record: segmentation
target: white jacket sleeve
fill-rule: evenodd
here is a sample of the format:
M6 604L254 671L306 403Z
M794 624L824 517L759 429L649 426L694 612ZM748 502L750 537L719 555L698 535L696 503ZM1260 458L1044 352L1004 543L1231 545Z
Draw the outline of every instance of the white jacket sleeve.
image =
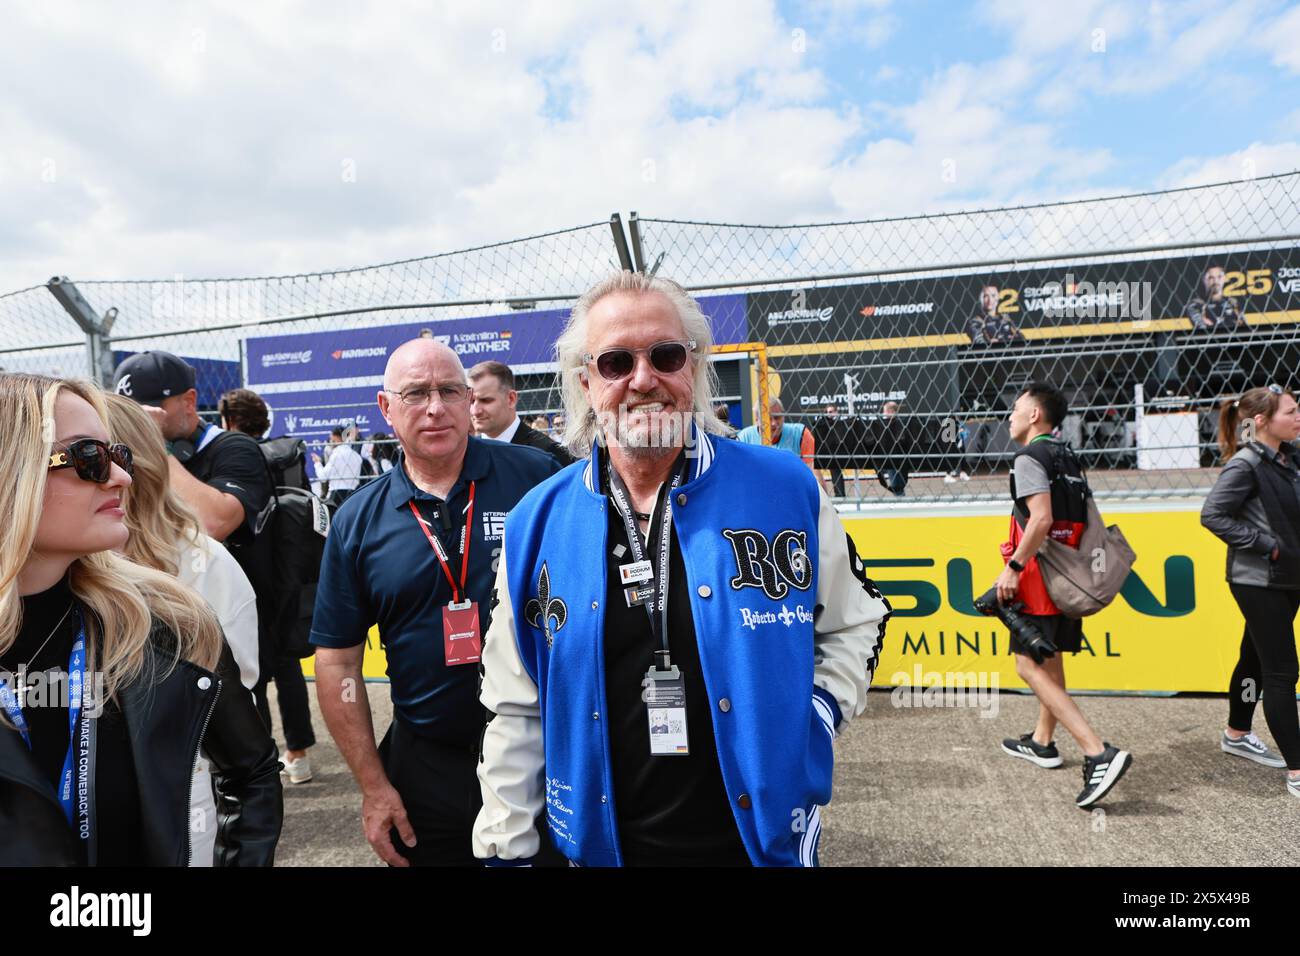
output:
M503 861L524 860L537 854L540 841L533 822L544 808L543 774L545 761L538 689L520 659L515 629L515 616L509 596L505 553L503 547L495 588L496 604L483 646L481 701L490 714L484 733L478 774L484 803L473 827L472 844L475 857Z
M815 662L814 685L835 702L839 712L830 721L837 730L865 709L868 689L877 663L891 606L870 579L835 508L823 490L819 489L820 507L818 530L819 546L819 568L814 625Z

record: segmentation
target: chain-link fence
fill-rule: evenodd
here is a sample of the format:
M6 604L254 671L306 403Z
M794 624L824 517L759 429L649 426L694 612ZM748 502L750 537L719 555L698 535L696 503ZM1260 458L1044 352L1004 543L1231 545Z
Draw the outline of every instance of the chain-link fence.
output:
M1209 488L1217 461L1217 403L1253 385L1289 382L1300 355L1300 173L1134 196L889 220L781 227L705 223L620 217L556 232L457 252L341 271L263 278L53 282L0 297L0 367L103 379L126 353L160 348L185 356L199 371L200 407L210 414L224 391L243 384L261 393L273 410L272 434L293 434L322 445L333 428L355 425L364 439L385 430L373 400L389 350L419 334L447 341L469 365L484 359L504 360L517 374L520 413L553 427L558 407L552 347L575 296L616 268L639 268L670 277L695 290L727 351L714 361L733 424L753 421L760 354L769 368L767 386L784 405L785 423L810 429L816 443L814 464L840 498L873 500L1003 499L1010 446L1004 421L1011 401L1028 380L1044 379L1065 390L1073 409L1061 430L1082 454L1102 495L1189 495Z
M700 294L740 291L747 296L747 341L765 344L771 391L783 402L785 420L813 430L817 465L826 472L838 496L887 499L1004 498L1011 447L1005 418L1018 392L1031 380L1049 381L1067 393L1072 412L1061 428L1090 469L1100 495L1200 494L1212 484L1217 456L1217 409L1224 396L1269 383L1290 384L1300 353L1295 323L1300 322L1300 174L1126 197L881 221L778 227L631 219L636 265L676 278Z

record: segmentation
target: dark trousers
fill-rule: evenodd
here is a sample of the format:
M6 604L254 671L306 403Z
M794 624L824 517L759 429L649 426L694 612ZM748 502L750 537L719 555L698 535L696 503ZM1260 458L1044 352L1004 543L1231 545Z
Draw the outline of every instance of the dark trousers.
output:
M838 465L832 465L829 469L829 476L832 484L833 496L839 498L845 497L845 484L843 468Z
M418 844L413 848L405 846L395 828L389 832L395 850L416 866L483 866L473 854L471 837L473 825L482 806L481 788L477 777L478 755L476 750L422 737L399 719L394 719L379 746L379 753L388 778L401 797ZM554 848L544 827L539 825L540 847L533 866L546 867L567 866L567 862Z
M1299 675L1294 620L1300 605L1300 591L1230 584L1230 589L1245 619L1246 624L1238 662L1233 673L1229 690L1229 727L1249 732L1257 699L1262 695L1266 722L1290 770L1300 770L1300 719L1297 715L1296 686Z
M471 840L472 827L483 802L477 774L477 753L470 747L458 747L420 736L400 720L394 719L380 745L379 751L387 776L401 798L417 841L415 848L404 845L396 829L389 831L394 848L414 866L480 866L473 854Z
M272 726L267 687L272 678L276 683L278 707L285 736L285 750L305 750L316 743L310 712L308 692L300 661L296 656L290 655L281 659L270 674L263 674L254 690L255 703L269 732Z

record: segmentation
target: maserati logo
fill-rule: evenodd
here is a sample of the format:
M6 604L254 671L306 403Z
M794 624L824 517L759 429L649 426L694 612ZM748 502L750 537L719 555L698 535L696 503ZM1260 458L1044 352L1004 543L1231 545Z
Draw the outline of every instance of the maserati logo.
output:
M524 619L532 626L544 630L548 649L552 646L555 633L562 629L567 620L567 607L564 601L558 597L552 597L550 591L549 569L545 561L539 573L537 598L528 600L524 609ZM553 618L555 622L554 630L550 627Z
M297 415L292 414L287 414L284 419L284 423L287 431L292 432L296 431L298 423Z

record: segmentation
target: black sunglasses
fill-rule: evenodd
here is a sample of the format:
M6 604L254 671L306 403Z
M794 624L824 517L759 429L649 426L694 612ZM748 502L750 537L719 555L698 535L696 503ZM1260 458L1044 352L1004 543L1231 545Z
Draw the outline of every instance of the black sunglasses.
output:
M71 442L66 449L53 452L50 456L49 470L57 470L70 467L75 468L79 478L102 484L110 481L112 464L116 464L133 478L133 456L128 446L120 443L111 445L96 439L85 438Z
M668 374L678 372L685 366L688 353L695 351L697 344L695 340L667 341L654 344L647 349L613 348L595 355L588 353L583 356L585 362L594 362L600 377L610 381L618 381L631 375L635 366L635 355L648 352L650 363L657 372Z

